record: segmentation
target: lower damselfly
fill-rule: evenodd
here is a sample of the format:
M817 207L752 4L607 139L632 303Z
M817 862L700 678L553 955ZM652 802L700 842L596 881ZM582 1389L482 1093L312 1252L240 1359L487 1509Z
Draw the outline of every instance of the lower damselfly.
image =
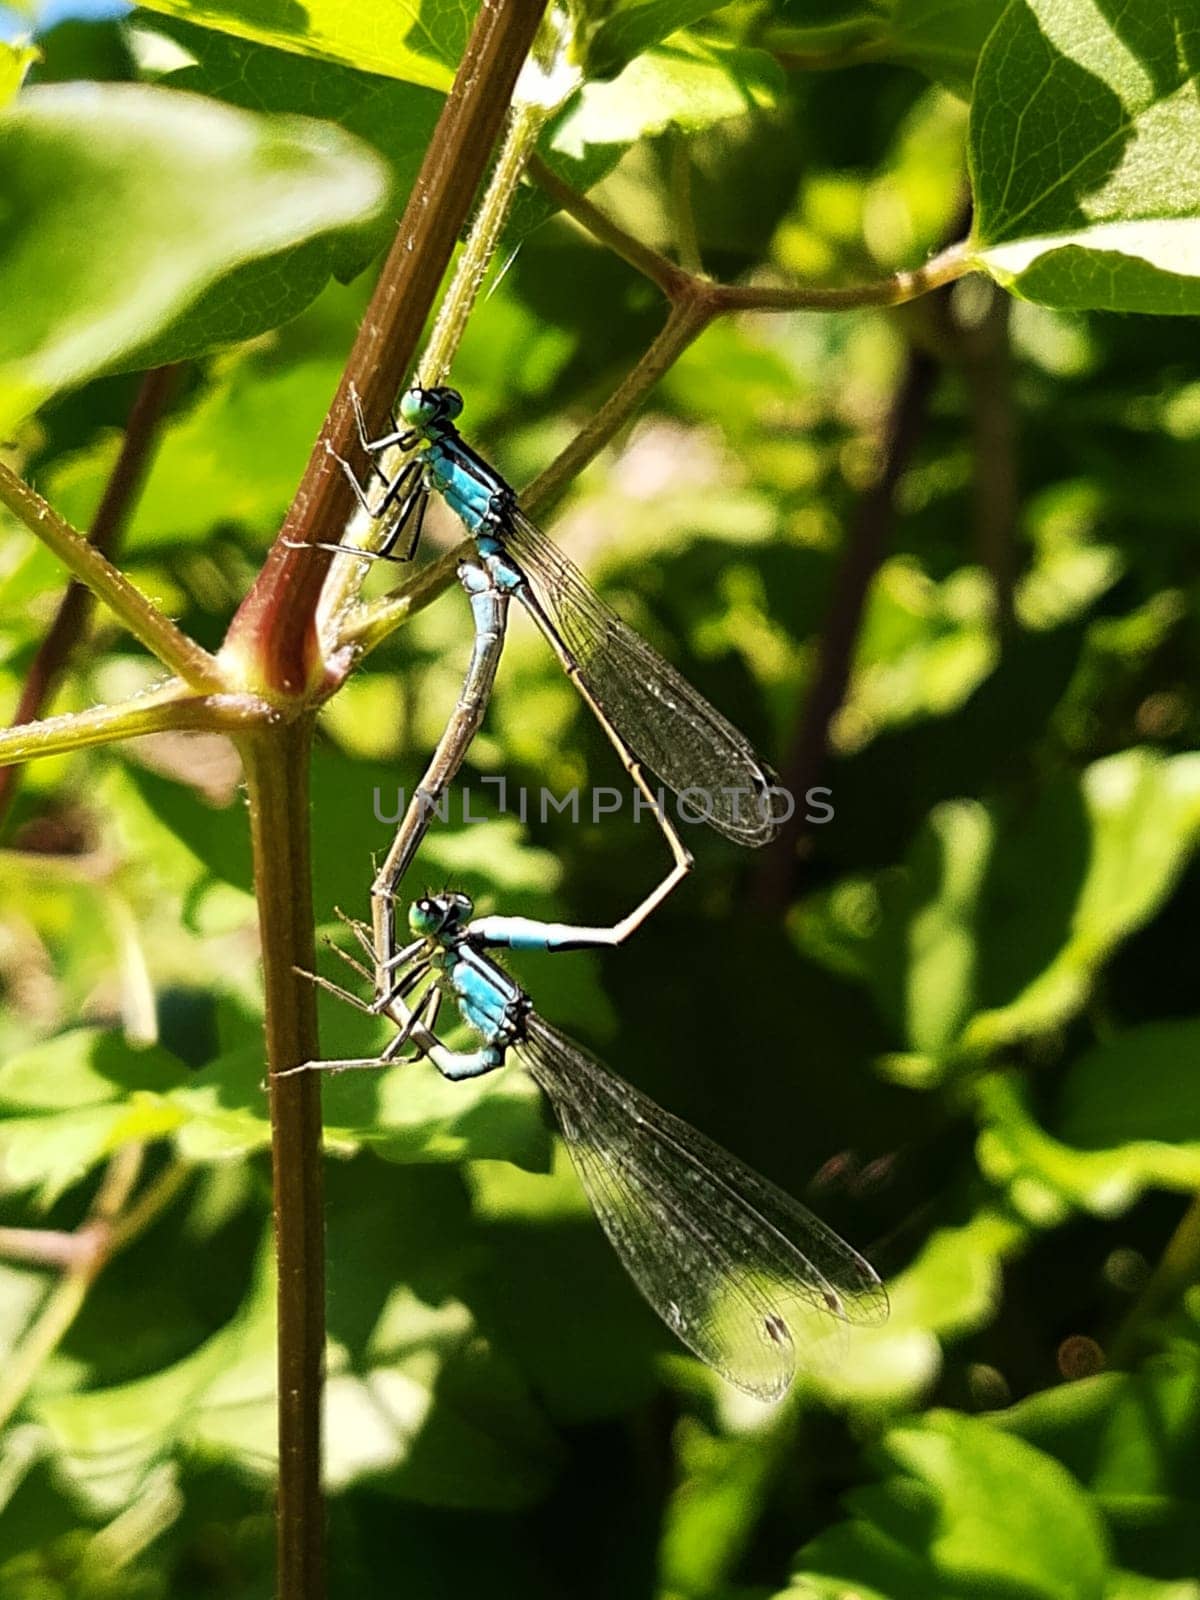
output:
M374 1068L396 1061L410 1044L450 1080L468 1079L503 1068L513 1054L547 1097L594 1213L642 1295L685 1345L738 1388L765 1401L781 1397L808 1352L812 1319L879 1325L888 1315L887 1294L873 1266L807 1209L685 1122L664 1110L536 1014L526 993L488 952L497 948L546 948L530 920L494 916L473 920L473 903L463 894L447 893L420 898L408 911L412 941L395 955L389 1012L398 1032L379 1058L316 1062L296 1070ZM451 1051L434 1033L440 1009L448 999L479 1039L475 1050ZM321 978L320 984L368 1011L372 1006ZM369 981L367 969L340 952ZM357 928L365 948L371 949L366 929Z

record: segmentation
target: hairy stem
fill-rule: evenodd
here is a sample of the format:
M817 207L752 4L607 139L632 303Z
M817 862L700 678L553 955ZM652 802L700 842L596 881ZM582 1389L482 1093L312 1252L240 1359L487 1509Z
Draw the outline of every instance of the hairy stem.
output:
M223 688L223 677L215 659L188 637L75 529L57 514L49 504L5 466L0 463L0 501L24 523L93 594L106 603L123 624L156 657L194 689L207 690Z
M510 211L520 178L547 118L548 109L541 104L526 102L515 105L502 146L442 304L419 368L422 383L435 385L443 380L457 350Z
M123 443L94 519L89 539L93 548L111 556L117 548L127 520L140 492L158 435L158 426L177 381L178 367L158 367L144 376L129 414ZM34 722L53 696L67 668L73 651L87 626L93 604L90 590L72 579L27 672L13 720L15 724ZM17 764L0 768L0 827L16 795L21 769Z
M522 103L514 109L501 150L440 307L435 325L416 373L426 387L434 387L444 379L460 343L511 207L522 172L549 113L541 104ZM347 609L361 583L360 564L347 559L335 565L322 595L320 614L328 622L335 649L354 635L345 626ZM376 539L352 537L347 543L371 549ZM405 613L391 612L389 627L398 626L412 610ZM382 464L386 472L394 464L385 460ZM360 511L361 520L369 527L369 519Z
M975 270L965 242L958 242L941 251L916 269L898 271L883 279L863 284L840 286L795 286L713 285L712 294L718 312L813 310L831 311L871 307L888 307L908 302L945 286Z

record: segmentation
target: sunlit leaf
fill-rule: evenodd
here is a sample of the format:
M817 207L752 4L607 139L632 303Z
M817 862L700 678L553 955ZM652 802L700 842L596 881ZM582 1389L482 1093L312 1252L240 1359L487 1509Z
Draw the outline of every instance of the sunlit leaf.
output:
M369 219L383 201L387 185L379 160L337 129L317 123L256 118L195 97L140 85L108 85L39 87L8 108L0 125L0 184L25 198L0 271L0 299L21 309L21 316L5 318L0 353L0 427L11 423L52 393L119 364L122 356L142 345L217 279L244 264Z
M262 9L233 1L223 4L207 0L149 0L146 9L301 55L310 55L436 89L448 89L475 11L469 0L456 0L451 4L398 4L383 0L362 0L349 7L337 0L316 0L303 8L274 7L265 16Z
M944 1411L888 1432L878 1453L888 1477L878 1486L855 1491L849 1501L854 1519L820 1535L802 1550L790 1595L839 1596L851 1589L865 1600L914 1600L932 1594L959 1600L999 1587L1014 1600L1101 1600L1106 1588L1109 1553L1102 1520L1082 1486L1053 1458L979 1419Z
M1200 117L1194 85L1200 66L1200 22L1191 6L1141 7L1135 12L1096 5L1093 0L1013 0L981 56L972 110L971 159L976 205L974 236L976 260L1002 284L1027 298L1060 307L1186 314L1200 310L1200 193L1193 152L1200 146Z
M672 126L691 133L727 118L741 116L772 105L783 80L779 69L764 52L708 46L685 38L657 48L636 59L611 83L587 83L554 130L553 149L579 162L591 146L626 145Z
M932 1053L989 1048L1047 1027L1079 1010L1101 963L1162 903L1193 847L1200 824L1200 767L1190 755L1165 760L1148 751L1132 750L1093 765L1081 781L1047 786L1034 814L1012 819L974 802L939 807L915 848L906 877L886 888L890 905L880 934L876 992L902 1021L913 1049Z

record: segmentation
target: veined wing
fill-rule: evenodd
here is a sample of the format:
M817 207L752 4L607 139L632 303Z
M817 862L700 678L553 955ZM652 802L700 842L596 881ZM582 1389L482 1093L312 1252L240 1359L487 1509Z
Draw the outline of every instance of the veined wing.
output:
M790 1383L798 1361L788 1314L815 1308L847 1323L878 1324L888 1316L887 1293L871 1265L808 1210L689 1125L665 1111L532 1013L519 1049L531 1075L550 1100L589 1200L620 1259L646 1299L684 1343L737 1387L767 1401L780 1397Z
M535 598L578 663L583 683L640 762L677 794L697 790L686 799L710 824L737 843L755 846L766 844L778 830L774 774L760 761L748 741L661 656L598 597L571 561L518 510L505 540L528 579Z

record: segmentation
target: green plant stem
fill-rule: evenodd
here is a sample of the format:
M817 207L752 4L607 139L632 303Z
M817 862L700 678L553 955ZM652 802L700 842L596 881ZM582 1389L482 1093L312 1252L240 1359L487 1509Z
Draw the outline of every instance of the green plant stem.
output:
M89 543L110 557L118 545L143 483L158 435L158 427L176 383L179 367L169 366L154 369L145 375L129 413L123 442L91 526ZM76 645L87 627L93 603L89 589L72 580L26 674L12 723L19 724L36 721L60 684ZM21 767L10 765L0 769L0 826L6 817L17 792Z
M33 1324L0 1371L0 1429L6 1426L26 1395L39 1370L70 1329L97 1277L114 1254L142 1234L178 1193L190 1173L182 1161L170 1164L132 1205L128 1204L142 1167L144 1148L137 1143L126 1145L112 1156L86 1221L71 1236L73 1251L61 1280L50 1293Z
M541 20L545 0L483 0L461 63L411 193L396 238L359 331L340 384L280 534L256 582L230 627L225 647L243 685L276 698L301 697L349 669L350 660L326 661L317 618L331 557L327 552L290 548L291 543L338 543L355 507L351 491L325 444L345 458L357 443L348 392L354 384L369 419L383 416L410 370L420 336L508 110L512 92Z
M80 1255L79 1241L74 1233L62 1230L35 1229L5 1227L0 1229L0 1259L47 1267L67 1267L76 1263Z
M324 1591L324 1509L321 1478L321 1401L325 1339L323 1186L319 1073L277 1077L282 1072L320 1057L314 985L299 973L314 967L314 929L311 884L309 805L309 764L313 717L308 717L240 740L248 791L265 994L265 1030L272 1140L275 1240L278 1271L277 1324L279 1467L277 1522L277 1594L281 1600L316 1600Z
M976 270L965 240L950 245L914 270L897 272L875 282L842 286L786 286L728 285L714 282L698 272L690 272L646 246L557 176L539 157L529 163L530 174L550 197L588 232L656 284L673 301L689 295L709 301L709 317L739 311L840 310L905 303Z
M641 242L558 176L541 157L534 155L528 163L529 174L555 203L587 232L657 285L668 298L672 298L689 282L689 274L664 255Z
M187 636L54 509L7 467L0 463L0 501L24 523L87 588L104 601L125 626L156 657L194 689L203 691L224 688L223 676L215 659Z
M770 312L796 310L830 311L874 307L889 307L909 302L976 270L966 242L960 241L941 251L916 269L899 271L875 282L843 286L769 286L713 284L710 290L715 314L752 311Z
M458 563L473 547L471 540L465 540L416 572L410 580L385 596L357 607L344 615L339 642L354 649L362 656L376 648L388 635L438 598L455 580Z
M442 301L432 333L416 370L422 383L431 387L441 382L450 368L498 243L522 173L548 115L547 107L527 102L515 106L493 171ZM320 610L322 633L329 638L331 655L354 636L346 629L347 613L362 582L361 564L347 560L335 563L322 595ZM349 541L369 549L379 542L379 534ZM411 615L411 609L406 614L392 613L386 632ZM386 461L382 463L385 472L399 463Z
M1193 1198L1169 1241L1155 1270L1115 1337L1108 1353L1109 1365L1116 1368L1128 1367L1135 1358L1148 1323L1178 1301L1186 1289L1200 1280L1200 1195Z
M514 106L502 145L444 298L419 367L421 381L430 386L441 382L452 363L512 206L518 183L548 116L548 108L538 103L524 102Z
M0 765L83 749L161 731L219 731L235 733L278 716L271 706L253 696L230 694L196 695L176 679L127 702L62 715L28 724L18 724L0 732Z

